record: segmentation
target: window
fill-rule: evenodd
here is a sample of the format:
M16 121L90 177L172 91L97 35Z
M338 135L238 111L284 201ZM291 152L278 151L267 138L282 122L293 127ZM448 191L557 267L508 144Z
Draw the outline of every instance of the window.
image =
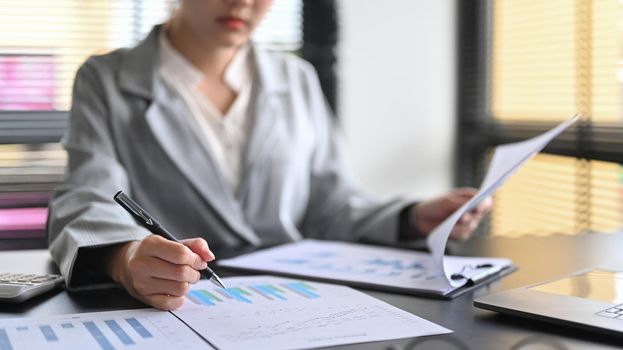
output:
M70 106L72 85L76 71L89 55L106 53L114 48L131 46L142 40L155 24L163 22L177 6L178 0L0 0L0 238L30 237L37 234L42 237L45 221L45 208L51 192L62 176L66 155L58 143L66 127L66 112ZM302 48L302 0L276 0L263 22L254 34L254 40L261 45L280 50L296 51Z
M482 170L487 151L492 146L533 136L578 112L583 114L582 121L572 130L564 134L541 154L535 157L497 192L489 229L491 234L504 236L570 234L592 231L617 231L623 224L623 123L623 2L616 0L553 0L549 1L527 0L500 0L496 1L468 1L470 5L463 5L463 15L477 18L478 25L470 25L465 18L462 27L471 30L471 44L462 44L462 80L477 76L478 80L461 84L464 94L460 124L464 129L476 131L476 136L459 138L470 154L460 152L460 156L479 165L471 169L467 164L459 165L460 171L472 172L471 181L463 179L463 183L477 184L478 173Z
M131 46L146 36L154 24L163 22L175 8L177 1L173 0L26 0L22 1L0 0L0 110L67 110L70 104L72 84L76 70L88 56L103 53L115 48ZM301 1L277 0L255 34L254 39L261 44L285 50L298 50L302 44Z

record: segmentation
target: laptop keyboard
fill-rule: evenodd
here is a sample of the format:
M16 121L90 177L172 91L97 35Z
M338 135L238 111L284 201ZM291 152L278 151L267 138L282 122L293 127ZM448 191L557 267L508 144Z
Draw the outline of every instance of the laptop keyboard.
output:
M597 313L597 315L609 318L615 318L621 320L623 320L623 304L622 304L607 309Z

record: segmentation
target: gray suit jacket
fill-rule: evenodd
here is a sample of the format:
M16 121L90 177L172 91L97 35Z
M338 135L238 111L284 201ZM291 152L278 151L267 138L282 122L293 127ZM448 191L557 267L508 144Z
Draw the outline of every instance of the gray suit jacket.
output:
M410 203L402 199L378 204L355 189L345 166L342 140L334 125L313 68L306 62L294 56L252 48L256 67L255 88L252 100L253 126L245 157L239 191L232 193L201 141L186 105L162 80L156 70L159 26L139 46L89 58L76 74L69 126L62 142L68 153L66 175L51 201L48 228L50 250L70 288L104 283L105 279L90 270L88 258L95 248L142 238L150 233L136 224L130 216L111 199L118 190L123 190L179 237L204 237L217 255L220 248L294 241L306 237L340 240L360 240L396 242L398 233L398 212Z

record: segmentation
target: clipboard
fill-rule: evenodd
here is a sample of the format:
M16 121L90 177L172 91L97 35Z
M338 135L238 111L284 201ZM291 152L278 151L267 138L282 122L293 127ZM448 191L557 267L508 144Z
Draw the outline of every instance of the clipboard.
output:
M437 266L433 267L434 261L430 253L394 248L368 245L356 243L309 240L304 240L286 244L261 250L229 259L219 260L218 265L222 268L259 273L266 273L340 284L372 290L441 299L452 299L496 280L517 270L510 260L502 258L446 256L453 273L465 273L465 266L476 266L480 264L490 264L492 268L481 273L472 273L462 285L454 287L447 281L442 268Z

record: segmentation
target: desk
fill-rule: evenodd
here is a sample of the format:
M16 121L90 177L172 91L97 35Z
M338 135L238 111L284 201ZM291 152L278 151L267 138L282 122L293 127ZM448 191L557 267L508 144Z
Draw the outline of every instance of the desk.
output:
M594 233L580 236L565 236L510 238L477 237L467 242L450 246L452 252L465 255L502 256L511 258L520 267L518 271L493 284L450 301L428 299L378 292L366 292L371 295L455 331L452 335L340 347L338 349L386 349L390 350L425 349L535 349L610 349L619 348L623 341L610 337L529 320L506 316L474 308L471 303L473 299L491 292L513 288L560 276L606 262L620 262L623 268L623 234L604 234ZM105 311L126 308L139 308L144 306L127 295L124 291L118 289L98 291L87 294L70 294L64 291L57 291L19 305L0 305L0 318L82 312ZM0 253L0 270L34 272L54 271L54 265L50 263L49 256L45 250L30 250L26 251Z

